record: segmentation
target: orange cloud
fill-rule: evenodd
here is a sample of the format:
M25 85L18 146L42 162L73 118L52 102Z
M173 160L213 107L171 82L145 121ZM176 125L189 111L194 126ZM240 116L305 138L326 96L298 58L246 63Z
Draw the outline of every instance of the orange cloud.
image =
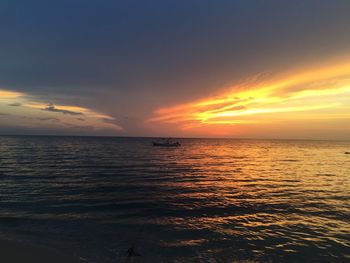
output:
M60 105L49 103L44 103L32 96L18 92L6 90L0 90L0 113L2 113L2 126L4 125L39 128L72 128L84 131L84 129L95 130L106 130L119 131L123 129L122 127L118 125L113 117L88 108L71 105ZM84 121L84 125L80 125L82 121Z
M10 91L8 90L4 90L0 89L0 97L1 101L3 99L9 99L18 98L22 96L24 96L24 94L19 92Z
M345 118L350 118L350 101L345 99L350 97L350 63L339 63L314 69L309 69L294 73L280 79L259 83L246 87L233 87L228 91L223 92L221 96L210 97L190 103L163 108L156 110L153 117L147 121L152 122L165 123L178 125L179 129L189 129L201 127L208 127L214 125L242 125L254 123L271 122L271 117L283 115L290 118L294 116L298 120L300 116L299 112L319 112L319 118L322 118L323 111L328 110L337 118L341 116ZM344 109L347 109L349 113L344 113ZM314 114L309 117L316 118Z

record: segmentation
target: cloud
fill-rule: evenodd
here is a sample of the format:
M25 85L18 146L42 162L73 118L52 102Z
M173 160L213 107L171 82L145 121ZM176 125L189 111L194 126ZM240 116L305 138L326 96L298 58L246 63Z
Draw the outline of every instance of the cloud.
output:
M6 90L0 89L0 99L14 99L22 97L24 94L20 92Z
M147 121L153 122L173 124L177 125L180 129L187 129L215 125L232 125L252 123L258 123L264 120L269 121L277 116L293 116L297 119L301 118L298 112L321 111L330 111L339 117L339 112L343 112L347 106L344 100L350 96L350 63L339 63L316 68L308 68L293 74L290 74L283 78L256 83L243 89L239 87L234 87L229 91L224 91L223 95L192 102L186 104L163 108L157 110L152 118ZM346 114L345 118L349 118L350 114ZM308 115L313 118L316 115Z
M102 120L104 123L111 124L115 125L115 121L116 123L115 119L111 118L102 118Z
M41 117L37 118L38 120L43 121L59 121L57 122L61 121L57 118L49 117L44 117L40 118Z
M17 102L8 104L8 106L19 107L23 105L20 103L15 103Z
M44 101L52 101L52 98L43 97L39 94L19 93L15 91L5 90L0 90L0 117L10 116L2 119L1 124L2 127L27 127L40 133L49 129L61 132L69 132L73 129L86 134L105 134L112 135L124 129L119 125L118 125L113 117L107 114L85 107L68 104L60 104L48 103ZM83 122L87 125L78 125Z
M58 108L57 109L55 105L51 104L50 104L45 108L41 110L52 112L56 112L69 115L84 115L82 114L84 113L75 111L67 110Z

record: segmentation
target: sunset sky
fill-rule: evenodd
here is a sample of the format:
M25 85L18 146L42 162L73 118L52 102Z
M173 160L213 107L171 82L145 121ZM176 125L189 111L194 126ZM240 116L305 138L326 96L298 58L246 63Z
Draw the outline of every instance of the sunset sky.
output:
M112 1L62 0L58 1L36 0L2 0L0 4L0 134L97 135L122 136L163 136L198 137L340 139L350 139L350 1L344 0L261 0L211 1L201 0L165 1Z

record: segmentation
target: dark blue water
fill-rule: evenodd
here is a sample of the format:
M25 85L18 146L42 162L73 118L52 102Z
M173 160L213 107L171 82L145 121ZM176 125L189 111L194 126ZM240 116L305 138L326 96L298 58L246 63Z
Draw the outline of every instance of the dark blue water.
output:
M182 139L180 148L160 148L151 146L152 139L136 138L53 137L0 137L0 238L54 249L81 262L234 262L238 261L271 262L350 262L350 156L343 153L350 150L350 142L320 141L297 141L206 139ZM126 252L132 246L141 256L127 259Z

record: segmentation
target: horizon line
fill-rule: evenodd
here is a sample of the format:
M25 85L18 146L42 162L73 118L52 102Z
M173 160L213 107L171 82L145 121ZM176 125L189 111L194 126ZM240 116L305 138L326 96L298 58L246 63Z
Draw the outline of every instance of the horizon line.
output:
M314 138L265 138L243 137L196 137L162 136L144 136L122 135L77 135L71 134L73 135L66 134L68 135L60 134L0 134L0 137L88 137L111 138L148 138L152 139L161 138L186 139L208 139L227 140L231 139L232 140L282 140L305 141L350 141L350 139L340 139L318 138L320 139Z

